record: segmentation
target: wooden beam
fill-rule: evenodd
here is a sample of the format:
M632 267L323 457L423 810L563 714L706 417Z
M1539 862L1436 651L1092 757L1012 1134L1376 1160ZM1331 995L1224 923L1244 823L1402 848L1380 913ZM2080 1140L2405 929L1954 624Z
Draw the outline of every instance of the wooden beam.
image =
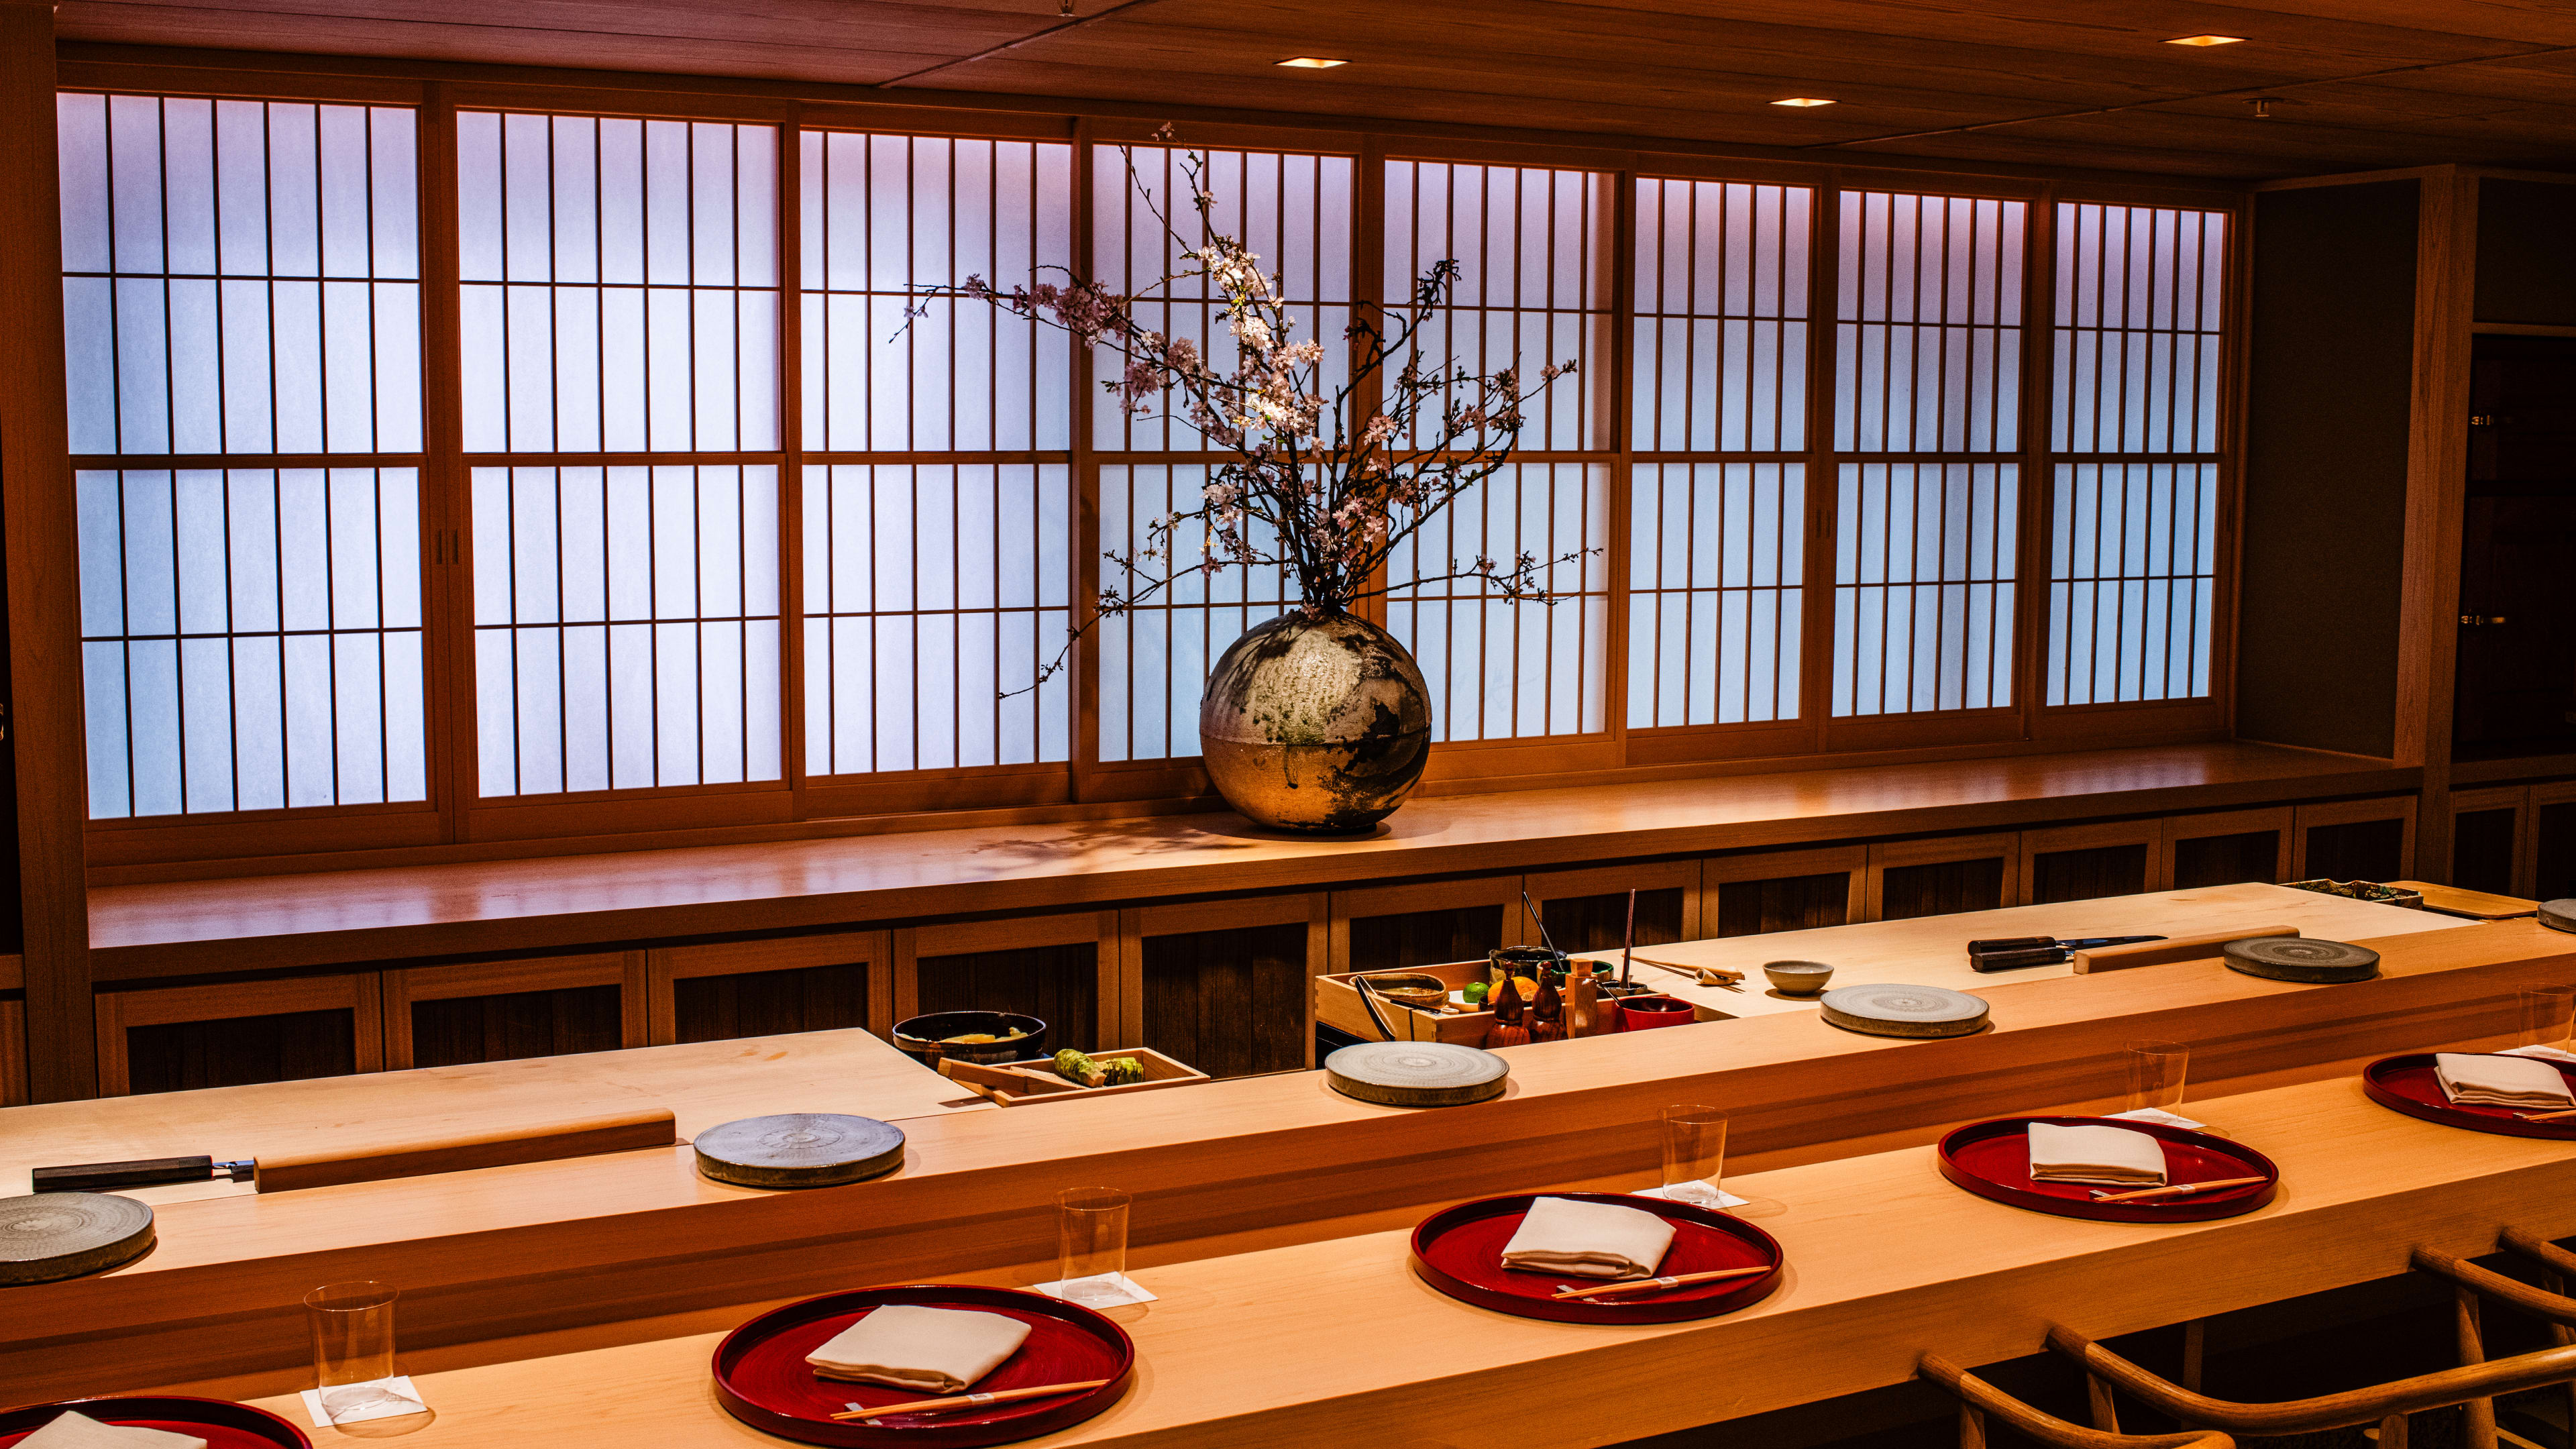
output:
M2450 822L2446 804L2450 783L2469 400L2469 365L2475 277L2478 179L2445 166L2422 182L2419 207L2412 407L2401 579L2395 759L2424 768L2412 862L2418 879L2449 881Z
M8 634L7 740L14 775L20 904L23 918L29 1089L34 1101L89 1097L96 1093L84 870L85 764L75 560L77 551L66 417L56 113L56 66L52 6L39 0L0 0L0 240L0 321L5 321L9 343L0 349L0 526L5 526Z

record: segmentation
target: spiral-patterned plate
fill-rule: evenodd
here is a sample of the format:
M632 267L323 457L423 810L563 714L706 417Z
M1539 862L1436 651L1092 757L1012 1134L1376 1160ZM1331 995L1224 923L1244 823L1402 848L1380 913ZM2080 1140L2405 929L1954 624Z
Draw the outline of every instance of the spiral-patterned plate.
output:
M2576 933L2576 898L2565 898L2544 903L2539 906L2536 914L2539 922L2543 926L2562 931Z
M699 1170L710 1178L732 1184L764 1188L795 1188L838 1185L880 1176L903 1164L905 1135L889 1123L852 1115L791 1113L737 1120L708 1130L693 1140Z
M81 1193L50 1193L0 1199L0 1284L25 1284L52 1281L100 1271L131 1261L154 1245L154 1213L148 1205L122 1195Z
M2380 958L2376 952L2346 943L2304 937L2260 937L2225 943L2222 947L2222 962L2233 971L2257 977L2299 983L2338 983L2365 980L2377 975Z
M1363 1042L1336 1050L1325 1059L1328 1082L1345 1095L1381 1105L1419 1107L1461 1105L1488 1100L1505 1092L1510 1067L1500 1056L1477 1048L1441 1042Z
M1828 991L1820 998L1822 1019L1833 1025L1862 1034L1908 1038L1937 1038L1972 1034L1987 1026L1989 1007L1984 998L1943 988L1902 984L1867 984Z

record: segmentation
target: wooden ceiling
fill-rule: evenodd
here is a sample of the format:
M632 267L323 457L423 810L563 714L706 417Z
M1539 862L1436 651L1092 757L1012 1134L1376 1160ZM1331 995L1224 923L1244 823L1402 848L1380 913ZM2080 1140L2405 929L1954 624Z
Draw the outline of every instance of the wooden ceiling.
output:
M2265 0L2255 5L2162 0L1242 0L1069 0L977 0L63 0L57 24L69 40L665 72L882 86L891 100L924 92L1060 97L1201 111L1212 108L1680 140L1832 160L1895 156L2227 178L2266 178L2446 162L2576 171L2576 4L2566 0ZM1282 70L1274 62L1299 54L1349 59L1337 70ZM2241 45L2195 48L2162 43L2201 32L2245 37ZM1832 97L1838 105L1798 110L1769 103L1795 95Z

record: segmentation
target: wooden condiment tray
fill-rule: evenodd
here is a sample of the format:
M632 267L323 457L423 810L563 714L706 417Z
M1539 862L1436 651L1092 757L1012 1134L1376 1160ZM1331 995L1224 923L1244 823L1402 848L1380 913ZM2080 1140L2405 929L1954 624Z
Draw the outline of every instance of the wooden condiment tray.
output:
M1087 1053L1095 1062L1111 1058L1133 1058L1144 1068L1146 1080L1114 1086L1088 1087L1064 1079L1047 1062L987 1065L943 1058L939 1071L1005 1107L1066 1100L1085 1099L1187 1085L1212 1080L1208 1074L1148 1048L1118 1048Z

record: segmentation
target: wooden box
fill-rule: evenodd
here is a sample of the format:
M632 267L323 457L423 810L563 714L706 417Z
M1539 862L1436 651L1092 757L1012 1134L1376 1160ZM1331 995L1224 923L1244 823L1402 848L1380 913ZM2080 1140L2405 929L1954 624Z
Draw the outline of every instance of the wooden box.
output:
M1380 995L1375 999L1378 1010L1398 1039L1445 1042L1480 1047L1493 1025L1493 1012L1481 1010L1445 1014L1402 1006ZM1396 973L1327 973L1314 978L1315 1020L1334 1026L1366 1042L1383 1039L1352 982L1357 974L1387 975ZM1410 967L1404 974L1435 976L1455 991L1487 976L1489 964L1483 960Z
M1134 1058L1146 1072L1145 1081L1095 1088L1078 1085L1055 1073L1050 1066L1036 1063L985 1065L944 1058L939 1066L942 1073L1005 1107L1057 1101L1095 1098L1185 1085L1213 1080L1209 1075L1149 1048L1126 1048L1087 1053L1096 1061L1114 1058Z

